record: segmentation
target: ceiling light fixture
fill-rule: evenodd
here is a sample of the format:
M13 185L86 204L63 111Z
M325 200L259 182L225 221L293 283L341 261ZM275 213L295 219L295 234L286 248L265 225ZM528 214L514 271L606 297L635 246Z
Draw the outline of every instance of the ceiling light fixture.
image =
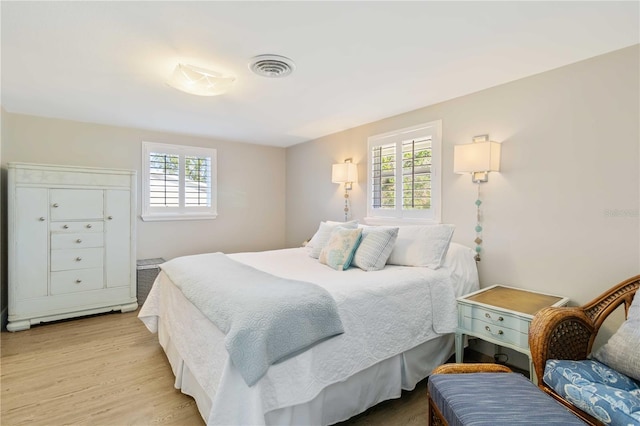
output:
M230 90L237 78L230 76L225 76L217 72L186 64L178 64L175 69L170 80L167 82L170 86L187 93L200 96L215 96L225 93Z
M248 65L251 71L260 76L272 78L281 78L290 75L295 69L295 63L290 59L284 56L269 54L255 56L251 59Z

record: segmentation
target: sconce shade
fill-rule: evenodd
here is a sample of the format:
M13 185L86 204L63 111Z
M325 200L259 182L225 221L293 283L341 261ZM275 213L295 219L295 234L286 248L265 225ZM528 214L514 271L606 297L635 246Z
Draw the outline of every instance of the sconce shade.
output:
M235 77L224 76L216 72L186 64L178 64L175 69L170 80L167 82L170 86L187 93L200 96L214 96L222 94L231 89L235 81Z
M357 171L357 165L353 163L341 163L332 165L332 183L338 183L357 182L358 178Z
M454 145L454 173L464 174L465 173L481 172L500 171L500 160L501 144L496 142L487 141L485 142L476 142L468 144L458 145Z

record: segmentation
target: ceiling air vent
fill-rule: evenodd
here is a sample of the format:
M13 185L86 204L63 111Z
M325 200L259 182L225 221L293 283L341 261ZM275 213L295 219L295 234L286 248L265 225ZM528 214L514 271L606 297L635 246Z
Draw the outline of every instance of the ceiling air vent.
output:
M252 58L249 63L249 67L255 74L266 77L273 78L279 78L287 76L293 72L295 68L294 62L290 59L286 57L278 55L270 55L260 55Z

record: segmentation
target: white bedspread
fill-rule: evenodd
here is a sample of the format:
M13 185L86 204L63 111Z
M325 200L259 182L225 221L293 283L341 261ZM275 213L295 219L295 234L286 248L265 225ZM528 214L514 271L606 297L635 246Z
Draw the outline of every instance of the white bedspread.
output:
M208 421L213 424L252 424L258 420L254 418L239 418L238 410L243 411L239 404L257 402L262 406L245 409L247 413L258 411L265 413L275 409L303 403L311 400L326 386L343 380L364 369L434 338L441 334L454 332L457 324L455 297L469 290L457 288L450 277L452 272L445 267L437 270L415 267L387 266L383 271L367 272L354 268L344 271L336 271L309 257L304 249L290 249L255 253L230 254L233 259L278 276L315 283L326 289L336 301L346 333L321 343L307 351L272 367L253 387L249 388L230 362L226 361L222 372L213 372L213 383L201 383L202 387L210 390L213 400L212 416ZM159 298L152 293L160 291L155 285L139 315L151 331L155 331L152 318L160 313ZM186 361L189 356L181 352L190 351L189 347L178 347ZM218 387L226 391L216 393ZM220 374L219 383L214 379ZM175 342L180 346L180 337ZM192 354L199 357L202 353Z

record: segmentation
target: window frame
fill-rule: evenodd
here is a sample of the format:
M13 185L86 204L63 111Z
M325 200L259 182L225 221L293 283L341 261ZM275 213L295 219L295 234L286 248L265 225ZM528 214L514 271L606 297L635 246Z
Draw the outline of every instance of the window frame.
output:
M141 217L143 221L202 220L215 219L217 215L217 149L150 142L142 141L142 196L143 200ZM174 155L178 155L180 164L184 165L184 159L189 156L210 158L211 175L210 194L210 206L184 206L186 184L183 166L180 170L179 179L179 207L154 207L150 205L150 183L150 156L152 152Z
M429 122L368 137L367 152L367 222L374 224L417 222L415 223L441 223L441 189L442 175L441 170L442 148L442 120ZM402 154L403 142L425 138L431 136L431 196L429 209L403 209L402 202L403 189L402 184L403 180L402 169ZM395 144L397 166L395 172L395 209L373 208L373 148L390 144Z

